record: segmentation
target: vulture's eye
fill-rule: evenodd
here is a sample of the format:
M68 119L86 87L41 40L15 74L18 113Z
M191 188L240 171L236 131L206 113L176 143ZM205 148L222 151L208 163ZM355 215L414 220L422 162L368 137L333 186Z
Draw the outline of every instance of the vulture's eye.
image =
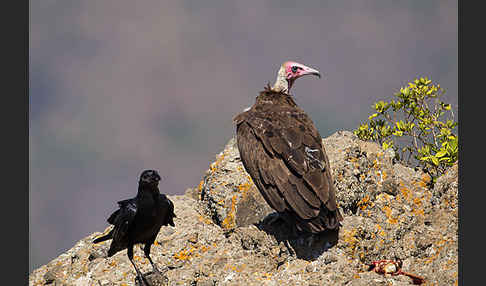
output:
M292 69L293 74L294 73L298 71L298 67L296 66L292 66L291 71Z

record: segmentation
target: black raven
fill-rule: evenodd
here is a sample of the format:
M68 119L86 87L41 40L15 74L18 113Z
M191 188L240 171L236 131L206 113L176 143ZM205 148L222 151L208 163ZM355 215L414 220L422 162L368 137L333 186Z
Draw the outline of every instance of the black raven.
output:
M108 253L108 258L122 250L127 249L127 254L130 261L134 267L137 273L137 278L142 285L147 282L133 261L133 245L139 243L144 243L144 252L151 264L154 272L160 273L150 256L151 245L153 244L162 225L168 225L175 226L172 218L176 217L173 203L168 199L166 195L159 193L158 184L161 178L157 171L153 170L144 170L140 176L138 190L136 197L118 202L119 208L106 220L115 227L107 234L94 240L93 243L96 243L111 239L112 240Z

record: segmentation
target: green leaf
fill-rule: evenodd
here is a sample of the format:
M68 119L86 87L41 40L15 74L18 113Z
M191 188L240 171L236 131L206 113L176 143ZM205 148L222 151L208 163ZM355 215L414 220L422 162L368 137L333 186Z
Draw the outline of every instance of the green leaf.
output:
M369 120L371 120L379 115L376 113L373 114L368 117Z
M430 157L430 158L433 164L437 166L439 165L439 161L437 157L433 156Z
M442 150L438 152L434 155L437 157L443 157L448 154L447 153L445 150L444 150Z
M409 88L407 87L405 88L404 88L402 93L407 96L409 96L410 92Z

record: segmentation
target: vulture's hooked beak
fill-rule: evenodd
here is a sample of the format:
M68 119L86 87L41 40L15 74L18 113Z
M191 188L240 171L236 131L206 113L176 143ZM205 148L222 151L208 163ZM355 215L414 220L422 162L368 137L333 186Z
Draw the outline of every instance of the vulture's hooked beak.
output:
M319 77L320 79L321 77L321 75L319 71L311 68L310 67L307 67L303 68L303 69L300 75L300 76L309 75L314 75Z

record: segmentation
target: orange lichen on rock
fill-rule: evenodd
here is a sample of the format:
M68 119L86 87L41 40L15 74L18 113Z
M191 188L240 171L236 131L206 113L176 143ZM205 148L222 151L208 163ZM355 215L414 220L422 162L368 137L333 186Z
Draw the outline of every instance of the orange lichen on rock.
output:
M401 194L405 200L409 201L409 203L412 199L412 194L411 190L410 190L404 186L403 182L400 182L400 190Z
M387 222L391 224L397 224L398 220L392 216L392 209L388 206L384 206L383 209L384 212L387 217Z
M224 152L217 156L217 157L216 161L210 164L210 171L214 173L215 171L216 173L217 168L224 159L226 154L224 153L226 152Z
M237 187L240 192L244 193L250 189L251 188L251 184L249 183L245 183L241 184L238 186Z
M213 221L209 218L205 217L201 215L199 215L198 218L199 221L204 223L207 224L211 224L212 222Z
M190 260L193 254L196 249L192 244L189 249L184 249L174 254L173 257L178 260Z
M370 201L370 197L368 196L364 196L357 204L357 205L361 210L365 210L368 206L372 206L372 203Z
M376 230L378 235L383 237L387 235L386 234L382 228L379 224L376 224Z
M342 241L348 245L348 248L350 253L353 257L354 259L355 253L355 252L359 244L359 239L355 236L357 236L357 231L356 229L352 230L345 230L343 229Z
M246 267L246 265L245 264L239 265L241 266L235 265L227 264L224 266L224 270L227 271L229 270L234 271L238 273L241 273Z
M230 209L226 217L221 224L225 229L230 229L234 227L235 225L235 221L236 203L237 196L236 194L232 197Z
M204 184L204 180L201 180L199 184L197 189L200 194L202 191L203 186Z

